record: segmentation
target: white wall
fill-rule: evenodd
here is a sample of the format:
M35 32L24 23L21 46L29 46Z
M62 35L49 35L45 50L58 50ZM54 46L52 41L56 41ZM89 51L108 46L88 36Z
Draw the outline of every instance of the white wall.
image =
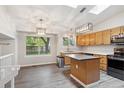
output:
M110 18L109 18L101 23L97 24L94 28L94 32L95 31L106 29L115 27L119 26L123 26L122 25L124 26L124 14L123 12L121 13L116 15Z
M63 37L68 33L60 33L62 34L58 34L57 43L57 55L61 54L60 53L60 52L65 51L67 51L67 46L63 46ZM80 48L76 46L76 43L75 46L69 46L69 50L72 51L76 51L80 50Z
M0 6L0 31L1 35L0 40L0 42L9 43L11 44L9 45L0 45L0 55L5 55L9 53L13 53L12 52L17 54L16 47L16 42L15 44L16 38L16 28L14 22L11 17L8 13L6 6ZM5 38L9 39L8 40L2 39L4 38ZM2 35L3 33L3 36ZM1 37L4 37L2 38Z
M0 45L0 46L1 52L0 50L1 54L1 55L5 55L11 53L15 53L15 40L0 40L1 43L8 43L8 45Z
M14 24L13 20L10 19L12 19L7 12L7 10L5 6L0 6L0 33L2 33L12 38L15 38L16 32L15 24Z
M97 24L94 28L94 32L97 31L98 31L111 28L124 25L124 13L120 13L122 14L118 14L106 20L101 23ZM112 45L101 45L99 46L92 46L82 47L80 50L87 52L89 52L102 53L107 54L113 54L113 49L116 47L124 47L122 44L122 46Z
M0 42L6 42L11 44L9 45L0 45L0 55L5 55L9 53L15 53L15 59L17 63L17 45L16 41L17 43L16 34L16 27L14 21L10 15L9 14L6 6L0 6L0 33L4 34L7 38L11 38L7 40L1 39L0 38Z
M56 61L57 47L56 43L57 45L56 41L57 42L56 36L50 36L50 37L51 51L50 49L51 53L50 55L46 55L40 56L41 55L37 56L26 56L26 42L25 44L26 37L28 34L21 32L19 32L18 35L18 59L19 65L24 66L36 65L43 64L55 63Z
M0 57L2 54L2 47L0 45Z

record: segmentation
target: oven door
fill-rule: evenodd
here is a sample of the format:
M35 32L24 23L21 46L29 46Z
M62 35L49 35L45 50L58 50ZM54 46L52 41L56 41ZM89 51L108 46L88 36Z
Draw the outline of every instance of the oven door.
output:
M121 70L124 70L124 60L119 58L113 57L108 57L108 69L109 67Z

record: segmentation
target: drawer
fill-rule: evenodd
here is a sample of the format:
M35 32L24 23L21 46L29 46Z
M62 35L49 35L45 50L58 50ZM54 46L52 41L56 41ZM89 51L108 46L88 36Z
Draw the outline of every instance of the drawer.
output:
M102 58L101 60L100 58L100 63L103 64L107 64L107 60Z
M100 64L100 69L106 71L107 69L107 65L105 64Z

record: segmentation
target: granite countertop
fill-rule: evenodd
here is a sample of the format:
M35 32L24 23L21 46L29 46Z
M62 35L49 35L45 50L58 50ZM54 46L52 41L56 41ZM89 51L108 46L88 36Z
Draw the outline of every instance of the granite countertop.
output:
M94 52L90 52L78 51L62 51L62 53L69 54L74 54L72 53L79 54L77 53L82 54L91 54L102 55L106 55L104 56L110 55L114 55L111 53L102 53Z
M62 51L61 53L69 54L78 53L84 53L81 51Z
M86 60L93 59L97 59L99 57L90 56L92 55L79 54L69 54L65 56L78 60Z

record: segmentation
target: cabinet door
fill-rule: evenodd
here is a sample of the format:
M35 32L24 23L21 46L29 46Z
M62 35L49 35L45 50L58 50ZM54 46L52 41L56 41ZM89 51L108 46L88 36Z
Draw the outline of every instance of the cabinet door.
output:
M79 62L75 62L77 61L73 59L71 61L71 74L75 76L75 77L79 79L80 78L79 71Z
M83 45L85 45L86 37L87 36L83 35L81 37L81 45L85 46Z
M76 44L79 45L80 45L80 42L81 36L77 35L79 36L76 36Z
M121 33L123 33L124 35L124 27L121 27Z
M66 56L65 55L64 60L65 65L70 65L71 59L72 58Z
M95 57L99 57L100 59L100 67L99 65L100 70L102 70L106 71L107 69L107 56L101 55L94 55Z
M81 46L84 45L85 45L85 36L83 35L78 35L76 39L77 39L76 42L77 40L77 45Z
M103 31L103 44L111 44L111 39L110 30L105 30L107 31Z
M85 45L88 46L89 44L89 34L85 35Z
M100 45L104 43L103 42L102 32L96 32L96 45Z
M81 46L82 44L82 40L81 42L82 38L82 35L78 35L76 39L77 43L77 45Z
M93 33L89 35L89 44L91 45L95 45L95 33Z
M121 31L121 27L119 27L111 29L111 36L120 34Z
M106 71L107 71L107 65L105 64L100 64L100 69Z

